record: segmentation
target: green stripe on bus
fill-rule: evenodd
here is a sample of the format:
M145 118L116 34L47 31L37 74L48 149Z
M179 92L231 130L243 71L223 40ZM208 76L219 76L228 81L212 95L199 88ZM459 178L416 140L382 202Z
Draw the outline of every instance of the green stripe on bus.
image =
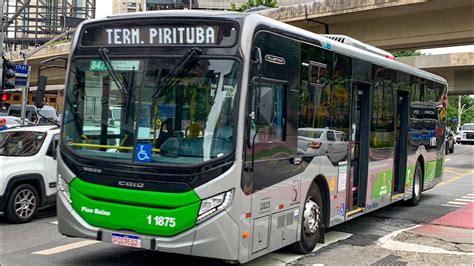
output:
M89 197L97 199L102 199L106 201L118 201L131 204L166 207L177 207L190 204L201 201L194 191L190 191L182 193L158 192L119 188L94 184L83 181L76 177L70 185L70 186L82 194Z
M425 165L425 171L424 176L425 182L430 182L434 180L436 171L436 161L427 161Z
M411 165L407 166L407 172L405 188L407 189L409 188L411 189L413 185L413 179L415 171L416 166L414 165Z
M160 236L173 236L195 226L201 202L194 192L178 193L167 193L142 191L114 188L87 183L76 178L71 184L70 190L73 207L76 211L85 221L94 226L115 230L124 230L144 234ZM155 207L150 205L169 206L167 207ZM141 202L144 205L136 205Z
M384 196L391 195L392 189L392 182L393 172L391 171L385 171L376 174L376 180L374 184L373 194L372 198L379 198Z

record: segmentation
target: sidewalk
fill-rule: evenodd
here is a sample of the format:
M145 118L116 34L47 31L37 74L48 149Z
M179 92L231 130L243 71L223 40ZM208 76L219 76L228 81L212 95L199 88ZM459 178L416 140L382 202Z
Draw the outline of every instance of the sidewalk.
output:
M442 249L449 252L474 253L474 202L466 205L461 208L433 221L429 224L416 227L398 234L394 239L401 242L421 245L427 247L432 247L436 249Z

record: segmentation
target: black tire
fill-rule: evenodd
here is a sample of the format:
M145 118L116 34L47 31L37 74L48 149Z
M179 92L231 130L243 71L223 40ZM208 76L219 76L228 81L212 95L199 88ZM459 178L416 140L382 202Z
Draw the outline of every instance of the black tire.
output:
M5 210L5 215L8 221L12 223L26 223L32 220L38 209L40 203L38 194L36 189L32 186L28 184L20 184L14 188L11 194L9 195Z
M315 183L313 183L310 188L304 202L305 206L302 214L301 225L301 237L299 241L291 245L290 248L293 251L300 254L307 254L313 251L320 238L324 232L323 224L324 222L324 208L321 193L319 186ZM306 222L311 220L304 218L312 213L316 216L317 225L313 226L309 226ZM316 205L315 209L307 209L307 207L313 207Z
M421 200L422 189L423 185L423 173L420 162L417 162L413 179L412 190L412 198L407 203L411 206L417 206Z

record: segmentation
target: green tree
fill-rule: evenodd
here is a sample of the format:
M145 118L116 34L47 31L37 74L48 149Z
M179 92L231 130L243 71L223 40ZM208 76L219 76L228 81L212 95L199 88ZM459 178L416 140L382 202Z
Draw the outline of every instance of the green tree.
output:
M235 3L231 3L231 7L230 9L231 11L235 11L242 12L247 10L251 8L262 6L273 8L278 7L277 5L277 1L275 0L248 0L247 3L242 4L240 7L237 7Z
M468 123L474 123L474 98L467 96L461 96L461 107L463 112L461 116L461 124ZM447 114L448 124L452 129L456 129L458 123L453 120L458 118L458 96L448 96Z
M396 57L404 57L413 56L417 56L424 55L420 52L415 50L407 50L403 51L396 51L391 53Z

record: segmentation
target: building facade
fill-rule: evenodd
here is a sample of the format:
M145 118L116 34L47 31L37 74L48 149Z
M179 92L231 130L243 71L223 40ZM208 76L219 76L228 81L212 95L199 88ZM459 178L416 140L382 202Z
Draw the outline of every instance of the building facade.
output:
M114 14L118 14L136 12L145 11L145 9L144 0L113 0L113 4L112 13Z
M7 51L20 50L40 46L58 35L63 33L69 29L74 27L84 20L95 17L95 10L96 0L31 0L28 7L23 10L20 14L7 29L5 36L5 46ZM4 7L5 15L9 18L13 16L25 2L25 0L4 0Z
M247 2L246 0L190 0L146 0L146 10L155 10L178 9L191 9L202 9L225 10L230 9L232 3L238 7L243 4ZM278 6L286 6L290 5L306 3L310 2L321 1L322 0L277 0Z

